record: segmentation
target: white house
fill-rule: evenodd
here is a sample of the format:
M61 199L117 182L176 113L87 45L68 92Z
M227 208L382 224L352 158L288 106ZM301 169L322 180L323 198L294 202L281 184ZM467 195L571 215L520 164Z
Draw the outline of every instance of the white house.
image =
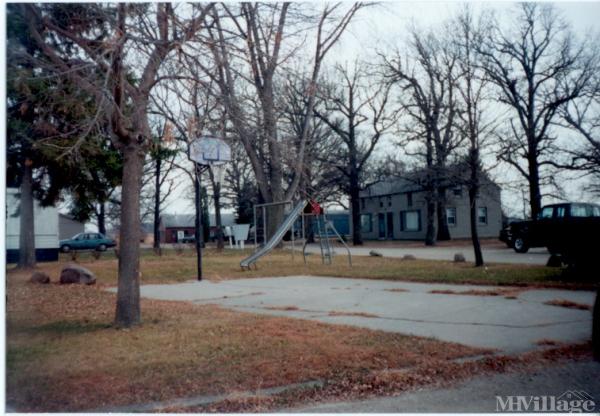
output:
M46 207L42 208L36 200L34 206L34 225L35 235L36 261L57 261L59 248L59 216L56 207ZM7 188L6 195L6 263L17 263L19 255L20 217L19 213L20 207L19 189L15 188Z

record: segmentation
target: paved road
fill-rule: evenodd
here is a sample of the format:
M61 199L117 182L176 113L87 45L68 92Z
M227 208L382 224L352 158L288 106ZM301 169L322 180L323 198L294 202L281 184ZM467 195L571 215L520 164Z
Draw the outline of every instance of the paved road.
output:
M455 253L462 253L465 257L467 261L474 262L474 256L472 247L468 246L444 247L369 247L367 242L367 245L362 247L350 247L351 255L364 256L368 256L370 251L374 250L386 257L395 257L399 258L409 254L421 259L440 260L453 260ZM534 265L546 265L549 257L548 251L544 248L539 248L531 249L526 254L516 253L513 249L507 248L489 248L483 247L482 250L485 262L496 263L529 264ZM313 253L320 253L320 249L318 244L311 244L307 246L307 251ZM338 255L345 255L347 251L342 247L336 247L335 250Z
M423 412L446 413L461 413L465 412L494 413L498 411L496 396L517 396L559 396L568 391L585 392L594 399L596 412L600 412L600 362L581 362L568 364L558 367L548 368L531 373L503 374L475 378L452 388L434 390L428 389L403 394L393 397L388 397L352 402L343 402L323 404L306 407L278 410L285 413L417 413Z
M289 277L261 278L233 280L216 283L207 281L165 285L144 285L141 289L142 296L157 299L190 301L201 304L218 304L235 310L313 320L335 324L343 324L428 337L480 347L491 348L513 353L537 349L536 341L548 339L565 342L581 342L591 338L591 311L570 309L543 304L548 300L561 299L592 305L594 300L595 292L539 289L520 292L517 299L508 299L503 296L475 296L429 293L433 290L445 290L494 289L489 287L463 285L431 284L323 277L293 276Z

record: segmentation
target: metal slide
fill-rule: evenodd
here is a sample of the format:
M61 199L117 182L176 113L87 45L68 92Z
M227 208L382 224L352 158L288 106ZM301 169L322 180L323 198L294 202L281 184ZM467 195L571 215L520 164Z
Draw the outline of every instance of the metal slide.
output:
M255 264L258 259L267 254L276 246L278 245L287 231L290 230L293 224L302 213L308 202L309 201L303 200L298 203L288 215L267 243L257 251L240 262L241 269L247 268L249 269L252 264Z

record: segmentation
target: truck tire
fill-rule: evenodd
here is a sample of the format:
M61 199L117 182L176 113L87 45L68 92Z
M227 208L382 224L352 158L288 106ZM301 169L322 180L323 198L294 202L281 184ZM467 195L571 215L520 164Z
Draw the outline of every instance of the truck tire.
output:
M526 253L529 249L528 243L526 241L523 237L519 236L518 236L514 238L513 242L513 246L514 250L518 253Z

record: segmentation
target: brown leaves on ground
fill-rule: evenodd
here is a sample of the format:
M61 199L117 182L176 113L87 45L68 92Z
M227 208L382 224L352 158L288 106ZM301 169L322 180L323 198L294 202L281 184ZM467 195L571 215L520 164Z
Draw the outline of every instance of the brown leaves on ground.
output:
M237 391L257 390L312 380L324 380L328 383L343 379L358 380L367 375L390 369L411 368L429 362L443 362L459 358L479 355L489 351L429 339L339 325L229 311L216 306L142 299L143 325L125 330L112 327L115 305L115 294L104 291L99 286L63 285L37 285L27 282L29 275L11 271L8 275L7 332L7 401L19 411L34 412L76 411L210 394L227 394Z
M561 307L582 310L592 310L592 306L587 304L583 304L571 301L564 299L555 299L545 302L544 303L544 304Z
M519 288L495 289L488 290L484 290L474 289L461 291L449 290L432 290L427 293L433 294L445 294L458 295L481 296L504 296L510 299L516 299L516 295L523 291L527 289L521 287Z
M379 318L379 316L374 314L362 312L340 311L331 311L327 314L330 316L346 316L355 317L374 318Z
M272 310L285 311L297 311L301 310L296 306L290 305L288 306L274 306L264 307L264 309Z
M237 412L253 412L282 411L301 405L306 406L320 402L345 401L370 398L376 396L392 395L425 387L443 387L479 375L519 371L533 371L538 368L549 365L559 360L586 360L591 358L591 345L587 344L571 345L527 353L520 356L510 356L500 355L487 357L474 361L458 362L435 360L425 360L415 367L400 371L376 371L348 374L340 374L322 387L318 387L287 391L277 395L225 400L211 405L169 410L173 412Z

